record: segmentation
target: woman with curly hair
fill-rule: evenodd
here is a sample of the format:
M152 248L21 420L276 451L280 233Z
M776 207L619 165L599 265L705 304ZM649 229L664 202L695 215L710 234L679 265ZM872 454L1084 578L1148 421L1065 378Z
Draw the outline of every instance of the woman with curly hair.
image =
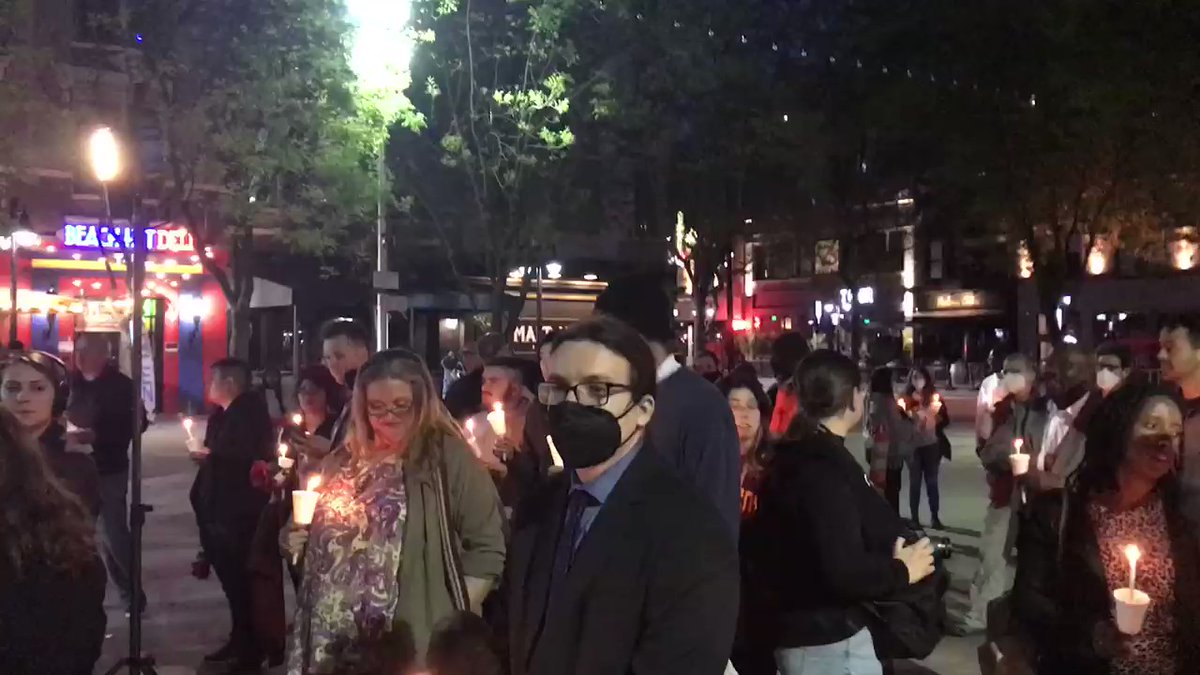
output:
M39 449L9 412L0 408L0 674L77 675L90 674L101 652L107 622L103 604L107 574L95 548L92 518L80 501L53 475Z
M1200 544L1179 506L1182 423L1181 404L1175 391L1154 385L1127 384L1107 396L1088 428L1084 460L1063 491L1039 494L1031 502L1031 515L1023 522L1018 542L1019 560L1012 604L1019 625L1032 643L1031 661L1039 673L1178 675L1200 673ZM1135 543L1142 553L1138 566L1138 587L1152 598L1142 631L1136 635L1121 634L1113 620L1114 590L1127 586L1129 567L1123 549Z
M319 471L321 496L311 528L288 527L285 547L304 564L288 658L289 675L382 673L423 658L435 624L458 611L480 611L482 602L504 566L505 546L499 498L488 472L477 462L458 426L442 403L425 364L415 354L397 348L374 355L357 375L351 405L351 425L346 446L328 455Z

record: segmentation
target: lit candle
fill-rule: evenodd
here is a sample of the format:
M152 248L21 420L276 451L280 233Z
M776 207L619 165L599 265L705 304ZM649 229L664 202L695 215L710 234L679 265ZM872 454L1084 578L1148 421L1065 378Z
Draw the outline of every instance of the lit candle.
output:
M899 407L902 412L907 412L906 403L903 398L898 398L897 403Z
M194 420L189 417L185 417L182 422L183 427L187 435L188 440L194 440L194 437L192 429L194 424Z
M1023 448L1024 442L1023 438L1016 438L1013 442L1014 453L1009 456L1012 467L1012 472L1014 476L1020 476L1027 473L1030 465L1030 456L1023 452ZM1024 494L1022 491L1022 501L1024 501Z
M464 426L467 434L467 440L477 458L481 458L481 453L476 442L475 427L475 423L473 418L467 419Z
M320 485L322 478L318 475L312 477L308 482L305 490L294 490L292 494L293 504L293 522L298 525L305 526L311 525L320 494L316 490Z
M505 436L507 432L506 419L502 403L495 403L492 411L488 413L486 417L494 432L498 436Z
M1124 548L1124 552L1130 564L1130 572L1128 588L1132 590L1136 589L1136 579L1137 563L1141 556L1139 548L1134 544L1129 544Z
M557 449L555 444L551 436L548 434L546 438L551 456L552 462L551 472L556 473L562 471L565 467L564 463L560 454Z
M288 449L288 445L284 443L280 443L278 447L278 464L281 469L285 470L289 470L295 465L295 460L287 456Z
M932 395L932 406L935 412L941 409L942 403L941 397L937 392Z
M304 416L298 412L293 414L291 419L294 426L303 429L304 427Z

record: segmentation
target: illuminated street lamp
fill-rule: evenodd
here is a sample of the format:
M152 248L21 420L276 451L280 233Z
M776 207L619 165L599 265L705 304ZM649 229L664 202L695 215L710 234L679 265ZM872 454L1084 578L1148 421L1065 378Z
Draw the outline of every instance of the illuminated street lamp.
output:
M411 13L411 0L346 0L346 8L353 30L350 46L350 65L356 75L360 106L375 108L383 122L376 149L377 169L377 272L385 272L388 268L385 241L385 196L387 187L385 152L388 128L399 114L410 79L409 66L413 48L413 39L406 29ZM387 326L388 318L382 288L376 288L375 312L376 348L382 350L388 347Z
M109 127L102 127L97 129L91 134L88 144L88 153L94 176L100 182L105 185L113 180L120 174L121 168L120 148L114 133Z

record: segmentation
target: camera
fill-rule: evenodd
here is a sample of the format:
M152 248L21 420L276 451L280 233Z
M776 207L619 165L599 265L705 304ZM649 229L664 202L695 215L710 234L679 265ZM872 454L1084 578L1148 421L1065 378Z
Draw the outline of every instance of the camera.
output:
M915 528L911 530L906 538L906 543L911 544L916 542L923 538L927 538L931 542L933 556L936 561L945 561L951 558L954 551L954 547L953 543L949 537L928 535L923 529Z

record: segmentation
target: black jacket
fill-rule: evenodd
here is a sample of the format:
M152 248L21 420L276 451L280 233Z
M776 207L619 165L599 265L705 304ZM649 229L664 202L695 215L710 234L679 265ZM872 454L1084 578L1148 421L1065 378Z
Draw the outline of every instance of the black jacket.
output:
M1034 497L1020 525L1018 540L1018 563L1011 604L1017 628L1034 647L1039 673L1072 673L1104 675L1110 671L1108 657L1097 652L1093 636L1098 623L1112 621L1112 603L1093 527L1087 513L1085 495L1072 483L1065 492L1059 490ZM1177 486L1166 487L1162 494L1175 569L1175 604L1173 611L1177 641L1177 674L1200 674L1200 551L1194 530L1179 511ZM1066 512L1060 552L1060 531L1065 503Z
M568 473L559 474L523 503L515 513L505 585L508 594L510 659L513 675L721 675L730 654L738 606L738 558L728 531L713 505L675 474L651 448L643 447L619 480L582 541L556 602L545 612L550 572L569 485Z
M93 458L101 476L125 471L129 465L129 448L134 432L132 413L134 397L134 385L131 379L111 366L93 380L89 381L76 371L72 376L67 414L67 418L78 427L91 430L96 434L93 443Z
M463 376L451 384L444 398L444 403L453 418L460 421L481 411L482 407L483 368L479 368Z
M258 460L271 460L273 456L274 428L264 399L260 392L252 390L242 394L226 409L215 412L208 420L204 442L211 452L200 467L196 478L197 516L204 523L232 524L256 522L270 496L253 487L250 481L251 466Z
M101 502L97 469L91 455L66 451L66 430L62 424L55 421L42 435L38 440L44 456L51 469L68 490L77 497L93 516L99 514Z
M0 673L10 675L91 675L101 652L105 637L106 615L103 606L107 574L99 557L95 557L88 566L77 575L69 575L40 566L29 568L21 579L14 581L6 579L0 583Z
M888 598L908 585L907 568L893 557L894 543L903 531L903 523L865 476L861 468L844 446L844 439L825 431L815 431L801 438L779 443L760 490L758 511L748 545L753 582L762 590L755 597L774 598L775 643L780 649L829 644L849 638L867 624L864 602Z

